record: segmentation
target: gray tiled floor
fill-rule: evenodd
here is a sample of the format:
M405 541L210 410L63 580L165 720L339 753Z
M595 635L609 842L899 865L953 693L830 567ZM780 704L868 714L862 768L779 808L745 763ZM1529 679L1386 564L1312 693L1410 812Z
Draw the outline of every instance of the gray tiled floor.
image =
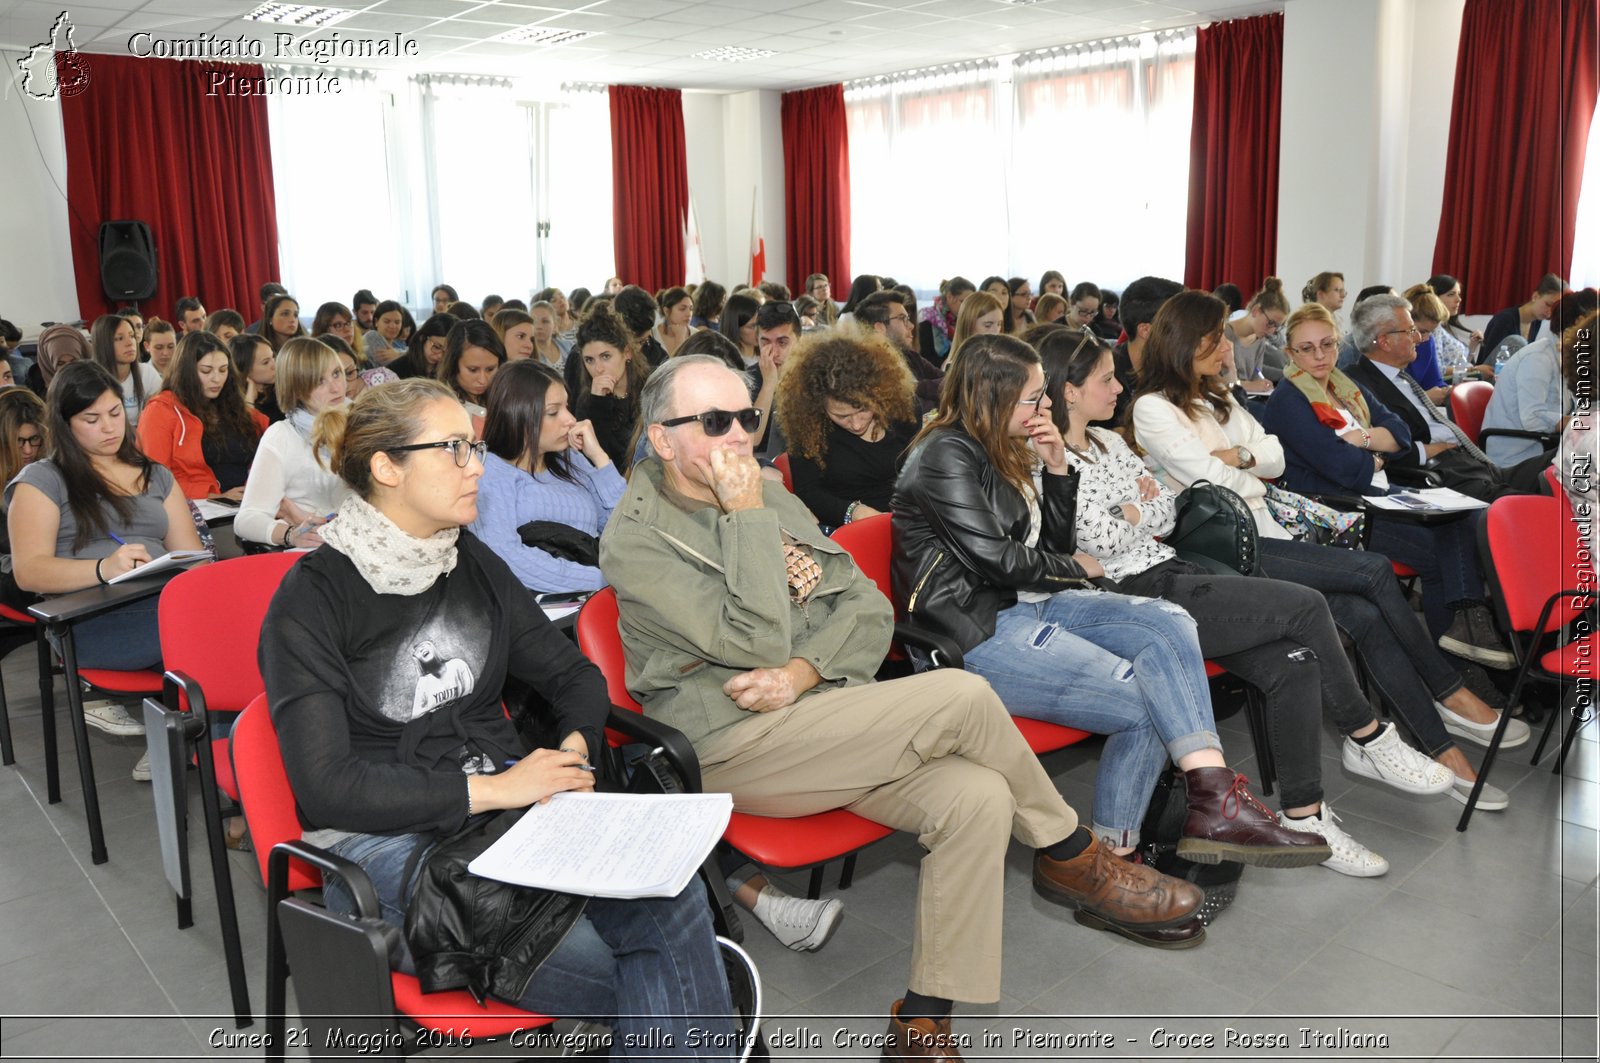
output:
M1008 862L1003 997L997 1005L961 1008L957 1028L974 1039L968 1057L1181 1058L1596 1058L1597 798L1600 758L1591 726L1577 745L1565 780L1528 767L1526 749L1502 757L1494 780L1513 795L1509 812L1479 815L1465 836L1453 830L1460 806L1444 797L1415 800L1344 773L1331 735L1323 748L1326 791L1348 830L1389 857L1393 870L1384 878L1357 881L1322 870L1246 873L1235 907L1221 915L1201 948L1173 953L1150 950L1081 927L1030 892L1027 855L1014 849ZM180 932L160 869L148 788L128 779L140 741L93 735L111 861L91 866L69 736L63 725L63 803L46 806L31 653L24 651L4 663L20 762L0 772L0 1014L0 1058L256 1056L245 1048L211 1046L232 1033L219 933L202 841L194 838L196 926ZM808 1031L822 1047L778 1050L780 1057L875 1057L865 1039L834 1049L835 1038L880 1034L882 1009L905 988L919 852L912 838L897 836L863 854L841 928L820 954L790 954L751 922L746 944L762 964L773 1028ZM231 856L254 1003L262 1002L264 900L251 857ZM1046 758L1046 764L1070 802L1087 809L1098 750L1093 742ZM1386 1034L1388 1048L1302 1048L1302 1029ZM1241 770L1254 773L1242 717L1232 716L1220 726ZM1223 1043L1229 1028L1244 1035L1284 1037L1289 1049L1249 1049ZM1118 1036L1114 1049L1063 1048L1094 1032Z

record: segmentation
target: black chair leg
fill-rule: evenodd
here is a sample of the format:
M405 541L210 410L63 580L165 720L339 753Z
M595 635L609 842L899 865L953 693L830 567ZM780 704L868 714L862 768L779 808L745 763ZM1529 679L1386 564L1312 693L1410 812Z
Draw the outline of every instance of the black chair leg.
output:
M3 679L0 679L0 764L7 766L13 765L15 761L13 742L8 707L6 702Z
M224 839L225 833L218 794L213 753L208 734L199 737L199 757L202 805L220 921L236 1026L241 1029L252 1024L252 1018L236 908Z
M79 768L83 800L90 836L92 863L101 865L108 860L87 727L83 711L81 690L78 684L75 645L72 633L69 626L62 634L64 672L67 679L68 707Z
M822 890L824 865L819 865L812 868L809 878L806 897L811 900L819 899Z
M1510 711L1502 711L1499 716L1496 727L1477 773L1477 777L1456 828L1458 832L1465 832L1490 773L1511 717ZM1517 696L1522 690L1528 676L1530 663L1533 658L1531 651L1519 669L1507 699L1508 706L1517 704Z
M36 646L38 665L42 731L46 769L47 803L60 803L61 799L53 682L54 678L53 657L43 624L39 624L36 633Z
M1536 765L1540 761L1553 730L1555 721L1561 714L1560 707L1550 709L1540 738L1530 760L1530 765Z
M1568 712L1569 719L1559 754L1553 767L1553 773L1560 774L1573 742L1579 730L1588 719L1581 707L1589 703L1587 698L1575 697Z
M853 880L857 854L852 853L844 859L840 876L839 887L841 891L849 889Z

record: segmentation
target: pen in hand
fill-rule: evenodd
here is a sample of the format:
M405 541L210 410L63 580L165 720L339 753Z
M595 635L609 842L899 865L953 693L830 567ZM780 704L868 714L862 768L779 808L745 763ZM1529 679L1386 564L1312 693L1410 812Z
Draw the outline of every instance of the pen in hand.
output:
M122 546L128 546L127 541L113 531L107 531L108 536ZM133 562L133 567L137 567L140 562L137 558Z

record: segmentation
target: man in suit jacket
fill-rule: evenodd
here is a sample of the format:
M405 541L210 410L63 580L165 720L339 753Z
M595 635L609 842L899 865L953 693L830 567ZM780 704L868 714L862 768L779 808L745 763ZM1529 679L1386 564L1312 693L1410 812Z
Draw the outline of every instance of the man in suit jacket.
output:
M1539 494L1543 463L1538 458L1506 469L1495 465L1430 402L1404 368L1414 360L1419 337L1407 301L1396 295L1379 295L1359 303L1351 316L1355 344L1364 357L1346 373L1404 420L1414 442L1411 448L1387 460L1390 468L1425 468L1438 474L1444 485L1489 503L1506 494Z

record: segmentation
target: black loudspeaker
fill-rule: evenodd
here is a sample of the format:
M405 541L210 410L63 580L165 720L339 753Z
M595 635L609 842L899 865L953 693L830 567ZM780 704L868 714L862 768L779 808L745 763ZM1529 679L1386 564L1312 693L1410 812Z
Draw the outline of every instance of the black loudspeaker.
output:
M127 220L102 223L99 232L99 248L102 285L107 298L115 302L129 302L153 298L157 287L157 254L150 228L144 222Z

